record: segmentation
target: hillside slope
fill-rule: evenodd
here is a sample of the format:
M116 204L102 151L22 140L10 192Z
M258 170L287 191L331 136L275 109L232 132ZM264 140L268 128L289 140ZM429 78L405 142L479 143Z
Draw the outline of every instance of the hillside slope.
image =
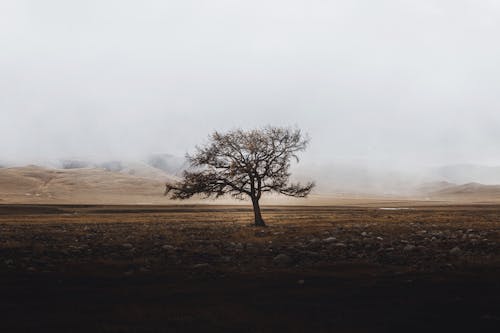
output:
M135 170L129 173L125 172L115 172L97 168L57 169L51 169L35 166L4 168L0 169L0 203L114 203L164 203L166 199L162 196L165 182L176 178L158 170Z
M500 200L500 185L486 185L478 183L466 183L468 184L457 185L445 187L441 189L434 191L428 194L433 198L439 198L458 201L478 202L479 201L496 201Z
M153 204L157 205L168 204L248 204L229 197L217 200L203 200L200 196L187 201L171 201L163 196L164 183L180 179L157 168L144 164L137 163L128 165L115 171L92 167L84 168L58 169L35 166L0 168L0 203L53 204ZM386 206L417 204L427 204L447 202L468 203L500 202L500 185L487 185L476 183L458 185L442 181L422 184L407 195L388 195L380 194L376 195L360 194L353 192L327 192L320 188L307 199L297 199L274 195L267 195L262 199L262 204L321 205L359 205L374 204Z

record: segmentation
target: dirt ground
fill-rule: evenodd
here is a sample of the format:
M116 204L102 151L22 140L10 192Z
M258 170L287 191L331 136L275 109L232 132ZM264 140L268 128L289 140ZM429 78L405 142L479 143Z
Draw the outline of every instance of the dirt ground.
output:
M500 205L413 206L409 209L396 210L373 207L291 206L267 206L262 209L268 228L251 227L252 213L247 206L115 206L73 205L0 205L0 332L222 332L336 332L439 331L500 332Z

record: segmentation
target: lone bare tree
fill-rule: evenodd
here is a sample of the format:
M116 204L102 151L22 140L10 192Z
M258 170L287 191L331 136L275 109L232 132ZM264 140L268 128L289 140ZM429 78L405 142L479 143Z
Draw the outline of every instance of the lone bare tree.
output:
M306 197L314 186L313 182L303 185L299 183L289 183L291 160L299 161L297 153L306 149L308 141L298 129L274 127L265 127L265 128L246 131L240 129L224 133L215 132L210 136L209 141L204 147L196 147L196 153L187 156L191 169L183 172L183 179L179 182L166 184L165 196L170 193L172 199L187 199L196 194L201 194L208 198L212 196L216 198L229 194L238 199L248 196L252 199L256 226L266 226L261 214L259 202L263 193L268 192L274 192L293 197Z

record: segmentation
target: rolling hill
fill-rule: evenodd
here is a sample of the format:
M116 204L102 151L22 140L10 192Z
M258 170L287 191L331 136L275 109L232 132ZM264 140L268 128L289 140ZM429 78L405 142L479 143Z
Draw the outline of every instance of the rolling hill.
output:
M98 165L90 165L77 161L64 163L65 169L32 165L23 167L8 167L0 168L0 203L81 204L155 204L182 203L177 201L172 202L163 196L164 183L175 181L180 178L165 171L165 165L158 164L162 169L153 166L152 163L136 162L131 163L115 162ZM279 196L265 196L262 203L283 204L317 204L321 205L342 204L358 204L390 202L440 202L483 203L500 201L500 185L487 185L475 182L458 185L447 181L425 182L415 186L416 180L401 181L404 177L400 175L393 180L398 186L385 183L386 186L370 187L370 182L365 179L354 179L349 189L347 181L353 177L345 179L342 187L333 187L328 179L318 178L318 188L309 199L296 199ZM216 201L194 198L187 203L196 203L241 204L242 202L228 198ZM366 193L361 193L360 189L365 182Z
M496 202L500 200L500 185L486 185L478 183L466 183L468 184L456 185L451 185L428 193L430 198L434 198L447 200L471 202Z
M165 199L162 195L165 182L174 180L177 178L150 167L132 168L124 169L118 172L110 171L100 168L53 169L36 166L0 168L0 203L124 203L164 203Z

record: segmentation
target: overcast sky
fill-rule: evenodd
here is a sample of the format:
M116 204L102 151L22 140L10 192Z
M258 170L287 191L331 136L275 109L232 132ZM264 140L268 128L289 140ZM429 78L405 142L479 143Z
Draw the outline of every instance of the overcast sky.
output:
M95 0L0 0L0 160L31 160L72 156L91 156L101 158L134 157L156 151L182 155L204 140L211 131L270 124L298 126L311 135L312 142L306 158L322 163L337 160L403 164L442 164L464 162L500 165L500 1L490 0L383 0L377 1L275 0L199 0L117 1Z

